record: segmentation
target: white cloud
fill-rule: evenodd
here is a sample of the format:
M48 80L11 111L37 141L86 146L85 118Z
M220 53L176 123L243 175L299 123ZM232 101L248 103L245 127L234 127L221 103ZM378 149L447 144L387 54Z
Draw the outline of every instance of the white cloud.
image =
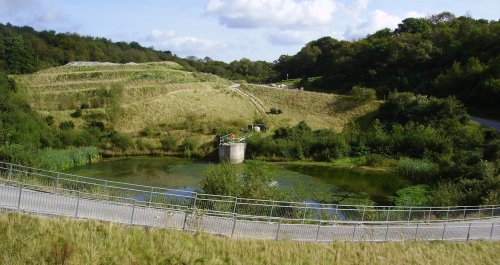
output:
M279 30L272 32L268 35L268 39L272 44L281 45L302 45L310 41L317 35L313 32L296 30Z
M50 9L52 10L47 10L43 13L40 14L36 16L35 20L38 22L43 23L49 23L53 22L62 21L64 20L64 18L60 10L56 9Z
M384 28L395 29L402 20L409 17L413 17L418 18L425 17L425 14L414 11L411 11L405 14L403 18L393 15L387 13L387 12L377 9L369 14L368 18L364 20L359 20L359 22L347 27L347 28L343 36L348 39L355 39L360 38Z
M327 25L333 21L333 14L337 9L337 3L333 0L232 0L209 0L206 9L207 13L218 16L220 23L230 28L260 28L264 27L277 28L301 28L322 26Z
M169 50L175 53L178 53L182 55L202 55L208 53L214 52L221 51L227 48L227 44L222 42L204 39L195 37L185 36L179 36L175 31L171 30L164 31L156 29L153 29L146 39L147 42L157 48L165 50Z
M405 14L405 18L422 18L426 17L426 14L414 11L411 11Z
M65 16L61 10L55 7L48 7L42 0L0 0L0 22L8 22L17 25L29 25L39 29L49 29L63 31L73 31L79 27L71 23L69 19Z

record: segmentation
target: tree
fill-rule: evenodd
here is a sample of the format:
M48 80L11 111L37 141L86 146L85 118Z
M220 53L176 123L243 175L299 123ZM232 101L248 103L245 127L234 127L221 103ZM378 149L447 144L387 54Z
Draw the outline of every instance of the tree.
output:
M4 41L5 59L7 68L7 72L11 74L21 74L33 72L35 64L35 61L32 55L25 49L24 44L24 39L20 36L15 36L13 37L5 38Z

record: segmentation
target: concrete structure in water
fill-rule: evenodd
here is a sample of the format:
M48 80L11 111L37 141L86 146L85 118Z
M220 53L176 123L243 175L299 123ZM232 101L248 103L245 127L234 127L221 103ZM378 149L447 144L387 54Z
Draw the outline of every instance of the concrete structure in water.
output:
M245 155L246 143L242 142L237 143L233 142L227 142L225 143L220 143L219 146L219 159L222 161L227 161L232 164L238 164L243 162L244 160Z

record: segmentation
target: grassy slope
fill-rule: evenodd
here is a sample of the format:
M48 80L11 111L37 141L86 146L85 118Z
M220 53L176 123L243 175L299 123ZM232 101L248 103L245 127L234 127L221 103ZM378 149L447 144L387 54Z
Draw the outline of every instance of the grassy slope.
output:
M240 88L247 93L252 95L259 99L264 106L268 110L273 107L280 108L284 113L271 116L277 124L295 124L304 119L311 127L316 129L323 128L329 128L339 132L349 122L368 113L376 110L380 103L378 102L373 102L365 104L359 104L349 100L347 96L314 92L294 90L295 89L281 89L258 86L246 85Z
M83 127L91 117L106 117L105 107L99 101L106 89L110 88L113 83L123 84L124 92L122 100L123 114L121 119L113 125L116 130L138 137L140 132L147 127L152 129L154 136L148 136L153 143L159 146L159 139L168 132L179 137L194 135L203 142L213 138L213 128L226 127L236 129L251 123L255 118L264 117L271 127L296 124L303 119L314 128L329 128L340 131L346 123L377 108L378 102L360 106L351 103L344 96L264 87L243 86L242 90L256 98L268 112L271 107L281 108L284 113L279 115L265 115L247 97L229 88L230 82L212 75L183 71L180 66L174 63L147 63L145 64L59 67L45 70L29 75L14 76L21 91L25 91L33 108L46 116L50 115L54 117L56 126L61 122L71 120L78 127ZM83 110L83 118L73 118L69 115L83 103L89 103L92 108Z
M316 264L442 264L497 264L500 259L500 243L477 242L471 243L434 242L386 243L336 243L332 244L302 243L287 241L262 241L225 238L202 234L192 234L164 229L148 229L91 221L78 222L69 220L45 218L13 213L0 213L0 260L0 264Z

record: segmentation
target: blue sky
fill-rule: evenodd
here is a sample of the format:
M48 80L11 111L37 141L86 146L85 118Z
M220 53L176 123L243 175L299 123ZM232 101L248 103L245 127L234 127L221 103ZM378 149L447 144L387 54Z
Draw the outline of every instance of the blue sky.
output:
M463 15L497 21L500 17L500 0L358 0L354 1L340 0L157 0L128 1L122 0L0 0L0 22L18 25L28 25L38 29L51 29L60 32L75 32L79 34L103 37L116 41L137 41L143 45L162 50L169 50L182 57L192 55L202 58L206 56L219 60L230 61L244 57L254 60L262 60L273 61L283 54L295 54L305 43L323 36L350 40L362 37L384 27L394 28L405 17L422 17L448 10L458 16Z

